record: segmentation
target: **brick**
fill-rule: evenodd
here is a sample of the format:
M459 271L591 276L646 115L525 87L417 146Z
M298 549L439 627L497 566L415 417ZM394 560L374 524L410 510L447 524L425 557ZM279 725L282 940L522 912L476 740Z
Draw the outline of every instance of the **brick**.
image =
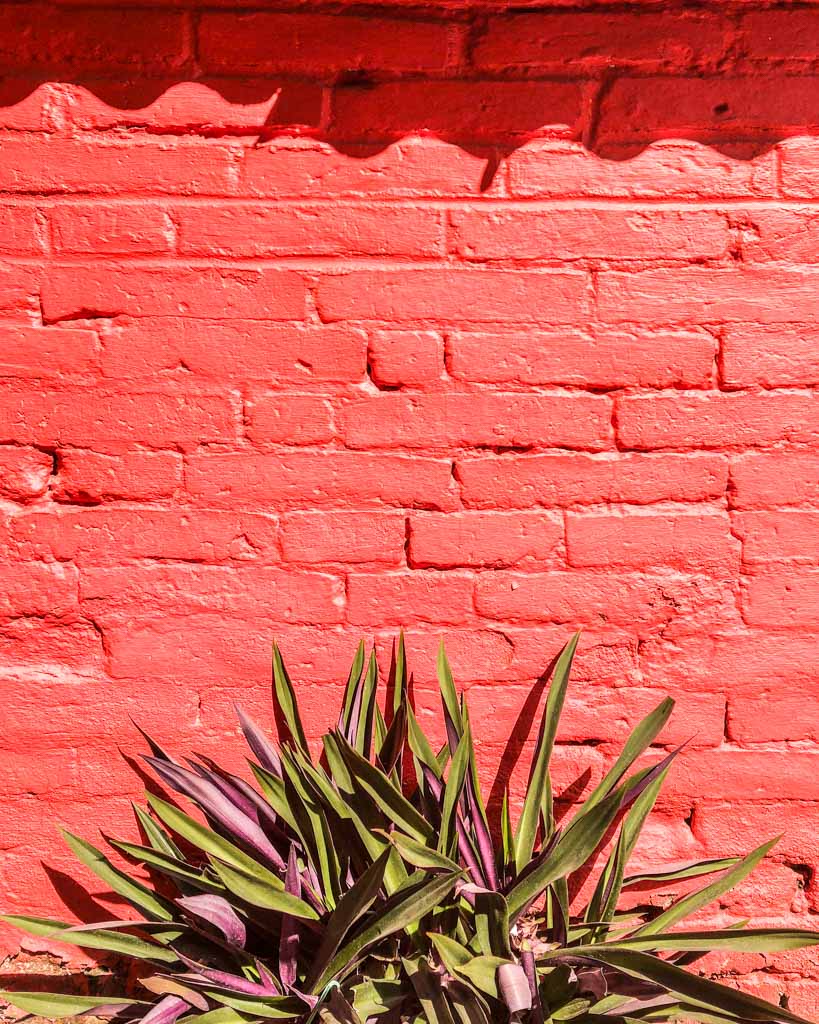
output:
M333 92L331 129L341 137L390 139L421 131L434 132L444 138L451 137L458 141L471 139L498 140L535 131L542 131L547 124L560 135L573 135L578 128L582 112L580 83L564 81L524 81L474 82L432 79L424 81L411 80L374 85L338 84Z
M49 454L33 448L13 446L0 446L0 499L24 503L31 501L43 495L47 489L53 466L53 459Z
M709 268L704 267L649 269L636 274L614 271L601 274L598 291L598 312L604 321L652 321L660 323L713 323L741 321L763 324L776 324L793 320L794 310L798 310L800 319L809 321L819 313L817 298L817 277L812 269L747 265L736 269Z
M607 624L634 629L642 636L646 628L661 629L668 636L696 633L710 626L723 628L732 620L740 626L734 592L729 584L703 576L656 570L646 573L623 572L607 567L601 570L586 570L481 573L476 580L476 607L480 615L495 621L530 623L554 622L594 628Z
M36 721L43 722L51 716L39 713L40 702L52 711L76 700L81 703L81 697L74 698L75 690L83 691L89 679L104 674L105 658L101 633L89 622L52 619L37 615L18 617L0 625L0 669L8 679L19 680L20 685L7 686L7 710L14 695L18 695L21 704ZM39 573L38 569L30 577L35 586ZM52 691L47 699L44 690Z
M623 744L636 724L652 711L667 696L663 691L642 687L585 686L582 691L569 692L563 707L558 732L558 742ZM692 732L696 733L693 743L701 747L718 745L722 742L725 699L720 695L689 695L682 693L679 697L672 716L658 737L657 743L677 745L691 739ZM511 724L522 711L524 715L531 704L532 686L528 682L522 686L481 685L469 687L467 700L472 721L481 723L481 739L505 743ZM541 713L542 702L536 713Z
M379 387L423 386L441 379L444 367L444 343L441 334L431 331L377 331L372 334L368 349L370 373L374 383Z
M428 514L412 516L409 521L408 561L412 568L475 566L492 568L534 562L539 563L556 561L563 544L563 517L546 513L513 513L465 512L445 515Z
M819 79L809 74L788 76L757 72L752 74L708 76L698 74L644 78L620 76L602 100L596 142L599 151L611 153L611 148L626 142L644 145L655 139L686 135L705 143L718 143L722 140L736 138L771 144L789 133L787 129L814 123L814 107Z
M176 451L132 451L117 455L108 455L86 450L70 448L60 452L58 459L58 474L53 495L58 501L83 503L122 500L142 501L171 497L182 485L182 456Z
M17 313L28 314L34 314L38 304L37 296L40 288L40 271L35 267L9 263L0 264L0 310Z
M397 566L403 561L405 541L405 517L401 512L366 511L317 512L307 511L286 513L281 519L280 538L283 556L286 561L301 563L378 563Z
M112 318L120 315L143 316L173 316L181 313L205 318L212 317L284 320L301 318L305 311L305 285L301 276L293 271L279 268L212 267L208 268L174 267L169 288L168 269L164 267L88 265L51 268L42 288L43 315L50 321L76 317L90 310L97 316Z
M785 392L781 393L716 393L627 396L617 401L617 430L619 439L625 447L640 449L665 448L725 448L771 444L778 441L813 442L819 437L819 405L814 394L807 392Z
M456 145L428 137L407 139L373 151L373 145L349 142L341 152L328 143L302 138L276 138L268 145L243 150L239 192L250 197L277 197L334 199L338 197L364 197L368 199L405 198L477 197L498 194L499 184L485 181L487 160L491 153L469 152Z
M815 800L819 781L819 755L816 751L738 750L700 750L681 753L665 784L668 796L682 795L696 797L704 793L744 803L770 800L771 793L779 793L792 800Z
M667 565L672 568L696 567L729 569L736 568L739 557L739 544L730 532L730 524L727 515L696 513L685 514L661 513L646 510L637 513L615 514L568 513L566 519L567 558L570 565L577 567L615 565L639 567L647 565Z
M433 257L442 253L443 225L440 212L430 207L334 204L330 212L326 204L270 205L232 204L226 206L202 205L178 207L173 213L179 227L179 250L183 255L232 257L389 255L413 257Z
M81 565L117 565L132 559L167 559L208 562L275 560L276 520L266 515L194 509L85 508L71 509L63 507L52 511L36 511L15 517L10 524L11 542L15 549L28 558L74 562Z
M248 437L255 442L271 442L289 444L317 444L331 440L334 435L333 410L329 402L320 396L292 394L268 393L256 397L249 402L246 413Z
M234 191L236 150L220 141L168 139L142 142L136 140L80 139L42 136L0 138L0 190L18 193L109 193L123 192L183 194L193 190L207 194L225 195Z
M725 331L722 344L722 374L726 385L733 387L801 387L819 385L819 331L809 326L783 325L772 331L748 325L729 326Z
M0 253L19 255L34 255L42 253L43 245L41 240L36 208L33 206L2 203L0 207Z
M684 686L707 692L722 688L723 680L730 679L734 690L740 691L762 692L773 683L783 690L812 686L819 677L816 666L819 636L802 630L799 634L778 634L764 631L738 631L721 635L716 629L699 636L675 642L659 639L649 639L641 646L640 655L641 665L646 675L658 684L661 679L666 686L679 687Z
M509 319L520 322L546 321L571 323L583 316L588 307L585 274L573 272L466 269L413 269L400 271L386 270L357 270L320 279L317 300L322 318L333 321L351 317L392 322L427 320L446 322L467 320L477 322Z
M77 569L71 566L33 562L26 564L4 560L0 573L0 615L7 617L52 615L58 617L66 614L77 607Z
M759 62L768 58L793 60L806 59L813 60L815 55L815 44L811 34L815 25L810 9L776 11L776 15L770 11L750 9L743 13L740 23L740 39L745 49Z
M811 627L819 624L819 571L815 568L791 567L779 571L750 577L745 581L744 616L749 625L767 627Z
M804 264L816 263L817 257L813 242L819 223L816 212L810 208L776 207L759 206L752 209L731 212L730 216L741 235L741 247L743 259L758 262L775 260Z
M187 489L191 495L210 504L233 507L237 501L266 504L273 501L297 507L350 502L441 509L451 508L456 500L449 460L382 453L336 451L321 453L304 452L263 455L239 453L205 453L192 456L187 460L185 477Z
M783 195L791 197L810 199L817 197L816 164L817 148L814 140L789 140L781 146L779 157Z
M104 330L101 362L104 375L111 378L150 378L175 371L214 380L258 380L268 382L272 379L286 383L338 382L353 383L365 378L367 341L363 331L347 325L278 324L257 320L191 320L177 316L139 319L120 317Z
M529 508L535 504L546 507L613 502L648 504L661 500L700 501L722 497L728 484L728 460L720 454L630 453L616 452L597 455L583 453L507 454L459 458L455 465L464 505L474 508Z
M432 571L413 571L415 572L365 574L351 573L347 580L348 622L358 624L398 625L405 622L464 623L473 618L473 579L469 574L453 572L443 574Z
M717 341L705 331L601 331L591 335L579 331L531 332L522 333L454 332L447 336L448 369L454 378L466 381L488 383L555 384L599 387L620 387L635 385L657 388L674 386L699 387L708 384L713 372Z
M788 506L819 500L819 455L803 451L794 452L776 451L772 452L744 452L732 459L730 471L732 503L739 508L769 507L781 505Z
M161 206L144 204L134 205L107 204L103 206L91 203L82 205L62 205L54 207L49 214L54 250L58 254L146 255L171 253L174 248L175 229L169 213Z
M105 8L103 16L92 7L64 7L35 3L22 8L14 5L5 6L0 14L0 58L5 66L18 66L29 71L32 67L51 68L55 67L106 70L113 68L146 69L170 71L185 63L185 20L182 11L130 8L126 6Z
M136 577L130 567L83 570L80 582L80 598L84 607L105 624L107 618L131 620L134 616L154 618L157 614L223 613L253 617L258 620L328 624L342 621L344 606L343 580L328 574L273 567L194 565L159 565L146 567Z
M659 209L585 206L573 209L529 207L508 209L494 206L451 211L454 251L465 260L508 260L513 252L515 260L567 261L593 259L609 260L700 259L719 257L727 251L729 240L728 220L719 210Z
M38 327L20 324L1 324L0 329L0 377L30 378L63 376L67 374L87 374L95 372L98 365L98 338L92 330L55 327Z
M642 10L637 19L630 13L547 11L491 16L473 51L473 59L477 67L495 70L515 68L539 68L552 65L563 72L568 67L608 68L612 63L622 65L682 67L715 61L726 46L728 23L716 12L704 17L697 12L679 14L673 11L650 12Z
M258 12L241 13L234 10L204 12L199 25L199 57L206 70L216 72L286 73L327 75L342 71L388 70L392 72L442 70L447 60L448 34L446 21L396 19L388 17L359 16L348 11L339 14Z
M750 564L784 560L819 561L819 511L791 511L760 511L736 512L731 516L733 532L743 541L743 560Z
M548 197L564 199L568 197L670 199L774 197L776 173L773 153L767 152L746 160L730 160L714 149L680 139L661 139L624 162L604 159L577 143L532 140L519 148L507 158L511 194L517 198Z
M28 392L7 388L0 391L0 437L5 441L37 444L111 448L126 443L140 443L159 447L178 445L191 447L206 441L228 441L236 438L238 431L238 412L230 396L191 394L170 391L106 392L99 388L64 388L60 390Z
M729 697L727 720L728 735L733 742L743 746L755 743L806 741L816 743L819 738L819 720L813 715L804 712L817 699L819 687L815 686L809 688L805 687L796 692L789 691L778 688L762 694L747 693Z
M697 834L709 849L724 851L724 855L743 855L759 845L761 836L776 834L776 823L787 821L788 826L776 848L776 855L797 863L811 863L815 857L815 831L819 823L819 804L794 800L783 794L772 794L770 800L751 803L742 799L734 803L725 802L719 794L712 794L710 802L697 804L693 825Z
M609 447L610 403L604 396L572 394L550 395L511 393L447 393L440 395L381 395L352 402L345 411L343 429L347 444L354 448L403 446L413 448L457 446L510 446L529 445L598 449Z

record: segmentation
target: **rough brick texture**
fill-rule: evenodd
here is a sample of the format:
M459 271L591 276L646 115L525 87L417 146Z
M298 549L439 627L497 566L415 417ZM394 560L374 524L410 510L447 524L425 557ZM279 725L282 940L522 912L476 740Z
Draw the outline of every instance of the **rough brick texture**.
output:
M664 863L744 850L771 833L786 837L764 870L706 918L812 925L819 910L819 214L819 6L813 3L519 0L297 3L64 0L0 5L0 670L2 689L0 906L2 910L111 916L61 875L69 871L100 896L55 838L54 818L81 833L134 831L127 800L142 784L117 751L137 749L132 714L171 747L217 753L241 767L232 702L268 720L269 642L276 636L302 689L311 733L327 725L356 640L364 633L386 665L392 633L405 626L426 722L438 639L445 635L457 678L468 688L488 781L511 729L533 741L519 715L531 684L575 626L586 628L555 761L559 797L569 801L597 778L630 726L667 692L680 704L659 748L689 740L638 854ZM819 961L810 954L709 960L707 966L814 1019L819 1013Z

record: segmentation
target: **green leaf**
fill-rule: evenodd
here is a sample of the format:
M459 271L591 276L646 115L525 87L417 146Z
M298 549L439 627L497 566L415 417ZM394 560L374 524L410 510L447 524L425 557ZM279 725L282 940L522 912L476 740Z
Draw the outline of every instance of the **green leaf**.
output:
M362 1020L380 1016L403 1002L405 998L404 984L398 980L376 979L368 979L352 987L353 1005L356 1012Z
M182 858L181 852L168 835L141 807L132 803L133 809L151 847L157 851L178 859Z
M178 958L173 951L165 947L156 945L124 932L102 929L94 929L82 931L70 931L72 926L56 920L16 915L0 915L0 919L31 934L51 938L57 941L83 948L98 949L118 953L138 959L147 959L170 963L176 962Z
M313 992L319 991L331 980L341 972L346 972L353 967L359 956L372 944L419 921L426 913L435 908L438 904L453 888L458 874L439 875L421 886L412 886L403 896L399 893L388 909L375 915L375 920L366 928L345 943L322 973L313 986Z
M394 823L412 837L422 842L429 838L433 833L432 826L409 802L384 774L367 761L339 735L335 735L348 768L359 786L376 804L389 821Z
M169 909L166 901L159 898L148 888L131 878L124 872L115 867L100 851L87 841L74 835L66 830L62 830L62 835L76 857L116 893L149 917L167 921L173 919L173 915Z
M300 1000L292 997L274 996L255 997L248 995L230 995L218 990L204 990L204 994L213 1000L244 1014L250 1014L255 1017L278 1019L288 1019L302 1016L305 1011L305 1004Z
M728 872L705 888L684 896L673 903L662 913L635 931L633 937L640 937L664 932L679 921L692 914L741 882L767 854L779 840L779 836L760 846L732 867Z
M385 837L393 845L404 860L413 867L425 869L432 871L460 871L459 865L454 861L438 852L434 849L398 832L391 833L384 833Z
M283 883L275 874L264 867L229 841L190 817L173 805L149 793L148 798L151 807L162 821L175 832L197 848L236 868L240 871L264 881L269 886L283 890Z
M747 929L738 930L732 928L719 930L663 933L619 939L609 944L603 944L604 948L614 947L624 949L649 950L709 951L713 949L726 949L739 952L773 952L819 945L819 932L807 930L777 928Z
M442 822L438 842L438 851L445 855L452 852L455 847L456 827L456 818L469 764L470 745L468 731L461 733L460 741L454 753L444 791L441 815Z
M405 648L404 633L402 628L399 634L393 677L394 686L393 691L392 711L394 717L400 709L409 703L406 698L407 680Z
M37 992L0 991L0 998L21 1010L34 1015L52 1019L58 1019L87 1013L102 1006L113 1005L131 1006L148 1004L143 1001L120 997L97 997Z
M365 658L365 646L363 638L359 643L354 657L345 687L341 720L342 726L346 734L350 727L352 714L356 696L359 686Z
M266 878L261 878L214 859L211 862L214 870L226 887L239 898L252 905L302 919L318 920L319 916L311 906L298 897L268 883Z
M298 710L298 706L293 687L282 658L278 646L274 641L273 648L273 695L276 707L280 713L294 743L309 757L308 746Z
M481 951L485 954L511 959L511 950L509 944L509 914L507 901L501 893L489 891L475 893L474 924Z
M551 883L575 870L591 857L617 814L621 803L621 795L618 790L581 817L575 819L550 853L516 883L507 896L510 918L513 922L530 902L535 898Z
M421 957L412 959L402 958L402 962L406 973L409 977L421 1006L425 1020L430 1024L454 1024L452 1014L448 1004L447 998L441 984L441 978L430 969L428 965Z
M606 797L621 781L629 769L654 740L665 725L674 707L674 701L670 698L666 698L642 720L629 736L618 759L584 803L584 810L589 810Z
M670 881L697 877L728 869L740 862L740 857L727 857L700 861L679 868L675 868L654 872L645 872L629 876L624 879L623 888L644 884L656 884L660 885Z
M450 666L447 657L443 640L442 640L439 647L437 662L437 674L442 701L445 711L453 724L459 740L463 732L463 725L459 703ZM450 743L450 751L454 756L454 751Z
M224 887L218 882L193 869L187 862L163 853L152 847L147 847L112 838L108 840L112 846L138 862L145 864L176 881L187 883L206 892L217 893L224 893Z
M297 751L283 750L280 754L282 764L285 795L298 826L297 832L321 879L323 897L329 906L334 906L341 890L338 860L327 821L320 806L314 799L311 785L304 771L304 767L309 761Z
M497 986L497 974L499 967L510 962L508 959L495 956L480 955L471 959L465 964L461 965L458 969L458 974L465 978L481 991L495 998L499 998Z
M313 984L329 963L343 940L350 930L369 909L377 897L382 887L388 860L395 855L391 848L387 848L381 856L358 878L354 884L340 899L336 908L324 925L322 941L311 965L305 984L306 989L314 991Z
M541 722L537 747L527 789L527 793L515 837L515 857L517 872L521 871L530 862L535 844L544 793L549 771L549 764L555 740L559 719L564 702L573 658L581 634L576 633L564 648L556 663Z
M468 948L449 936L435 932L428 932L427 937L432 943L440 960L447 972L454 975L460 967L469 962L473 957Z
M775 1006L763 1000L691 973L655 956L634 950L597 945L585 948L584 956L608 965L630 976L655 983L672 993L719 1013L726 1013L745 1020L782 1021L791 1024L810 1024L802 1018L781 1007ZM576 955L576 949L572 949L572 955Z

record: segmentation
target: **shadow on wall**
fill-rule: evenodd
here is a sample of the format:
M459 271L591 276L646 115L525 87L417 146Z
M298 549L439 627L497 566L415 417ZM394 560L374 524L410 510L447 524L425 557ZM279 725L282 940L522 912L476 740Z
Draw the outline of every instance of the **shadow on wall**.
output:
M735 158L750 159L786 136L812 134L819 126L819 11L809 7L718 4L685 9L655 3L613 8L592 1L579 11L560 6L507 13L488 4L416 7L383 4L371 9L350 6L339 12L243 9L240 0L227 6L153 7L4 4L0 10L0 126L47 131L137 128L156 132L251 136L260 144L284 134L316 137L351 155L367 156L410 133L429 132L488 159L487 181L497 161L536 135L572 139L605 158L626 159L657 139L684 138L708 144Z

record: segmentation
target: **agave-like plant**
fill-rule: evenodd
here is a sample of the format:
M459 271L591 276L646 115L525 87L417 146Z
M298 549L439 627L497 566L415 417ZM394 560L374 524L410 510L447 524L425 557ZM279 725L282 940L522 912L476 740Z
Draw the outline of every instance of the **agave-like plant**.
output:
M447 743L436 753L420 727L411 705L403 638L394 646L384 714L377 703L378 667L361 643L350 671L338 725L323 737L321 758L311 757L291 682L277 647L273 651L273 691L281 741L276 745L240 710L240 724L254 757L250 764L256 786L203 757L181 764L144 733L152 753L145 758L164 785L191 801L207 823L154 795L147 796L152 813L135 808L145 844L106 839L111 847L148 870L153 886L130 877L91 844L69 833L65 837L78 858L141 914L141 918L72 926L54 920L7 915L4 919L36 934L141 960L141 999L5 991L4 998L15 1007L53 1019L83 1014L155 1024L241 1024L279 1018L327 1024L488 1024L495 1021L637 1024L683 1018L714 1024L754 1021L802 1022L795 1014L685 969L711 950L774 951L819 943L819 932L746 928L744 922L719 930L676 931L674 926L744 879L774 844L768 841L745 857L703 861L678 869L628 876L625 868L676 752L649 767L632 770L668 720L674 702L667 698L636 727L615 763L565 826L555 821L549 765L578 636L556 658L522 812L514 826L506 796L497 836L493 836L482 799L466 702L458 696L442 645L438 671ZM715 881L656 912L618 910L621 891L630 886L720 873ZM588 872L607 849L592 895L583 908L569 906L571 876Z

